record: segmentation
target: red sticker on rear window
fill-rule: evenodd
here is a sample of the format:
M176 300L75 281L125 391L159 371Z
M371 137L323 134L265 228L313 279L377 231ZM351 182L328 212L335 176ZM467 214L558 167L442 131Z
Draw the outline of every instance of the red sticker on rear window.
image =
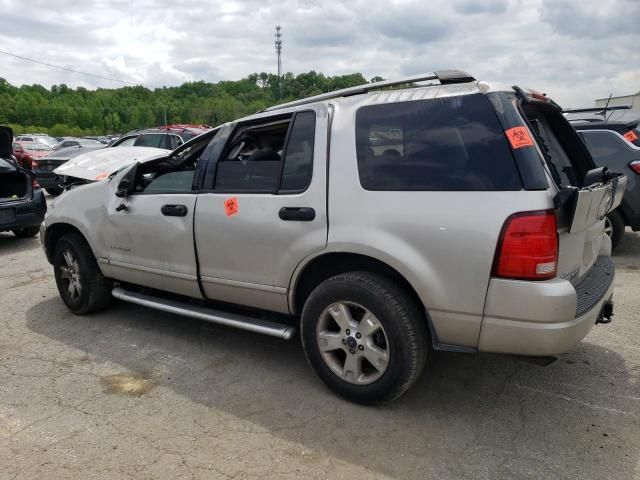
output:
M514 127L507 130L505 132L510 144L513 149L518 149L523 147L532 146L534 145L532 140L526 127L522 126Z
M238 202L236 197L231 197L224 201L224 207L226 216L230 216L234 215L238 213Z
M624 134L624 136L628 141L633 142L639 139L636 133L632 130L631 130Z

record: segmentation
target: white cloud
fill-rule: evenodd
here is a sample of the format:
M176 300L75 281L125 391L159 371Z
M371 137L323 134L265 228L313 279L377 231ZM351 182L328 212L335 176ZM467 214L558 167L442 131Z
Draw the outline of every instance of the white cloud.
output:
M349 2L330 0L212 0L208 2L186 0L178 4L164 0L140 0L134 3L122 0L98 0L80 3L73 0L57 0L54 4L41 0L3 0L3 14L0 18L0 41L2 50L99 75L152 86L175 85L190 80L216 81L241 78L252 72L275 71L273 36L275 25L281 24L284 36L283 63L286 71L297 73L313 70L332 75L361 71L368 79L377 74L386 78L444 68L461 68L482 79L532 87L544 91L565 106L592 105L594 98L640 91L640 53L637 20L640 16L640 2L634 0L456 0L450 2L353 0ZM60 71L0 55L0 75L15 84L67 84L71 86L116 87L120 84Z

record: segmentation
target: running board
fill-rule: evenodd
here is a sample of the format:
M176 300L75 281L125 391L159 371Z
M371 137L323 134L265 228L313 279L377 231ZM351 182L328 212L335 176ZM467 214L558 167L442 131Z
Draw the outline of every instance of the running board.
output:
M170 313L194 318L226 326L242 329L283 339L290 340L295 334L296 328L282 324L242 315L220 311L200 306L193 305L183 302L175 301L126 290L116 286L112 291L113 297L124 301Z

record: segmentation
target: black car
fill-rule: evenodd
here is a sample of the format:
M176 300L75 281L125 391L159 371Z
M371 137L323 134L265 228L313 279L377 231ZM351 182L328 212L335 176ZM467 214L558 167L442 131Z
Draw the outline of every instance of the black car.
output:
M103 147L107 144L96 139L86 138L81 138L67 137L60 142L59 149L70 147L75 147L94 148Z
M12 157L12 147L13 131L7 127L0 127L0 232L11 231L18 237L34 237L38 232L47 208L44 193L38 184L33 173L19 166L17 161Z
M33 170L36 176L38 183L51 195L55 196L59 195L63 192L62 179L52 171L77 155L96 149L106 148L106 145L91 141L91 143L80 143L75 146L71 146L63 148L37 160L33 166Z
M640 231L640 111L631 110L627 107L612 107L607 109L601 107L565 111L568 120L579 133L585 143L597 165L609 167L610 170L625 173L628 179L627 187L621 205L607 216L607 233L611 236L614 247L618 244L625 231L625 226L630 226L633 231Z

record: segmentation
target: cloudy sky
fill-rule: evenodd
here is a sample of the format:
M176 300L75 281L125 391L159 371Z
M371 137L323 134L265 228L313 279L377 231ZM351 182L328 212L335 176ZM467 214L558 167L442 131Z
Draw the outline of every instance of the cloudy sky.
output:
M151 86L175 85L192 80L240 79L250 73L275 70L273 35L275 24L282 25L284 37L283 63L285 71L296 73L314 70L330 75L361 72L368 78L378 75L388 78L446 68L460 68L483 80L528 86L545 92L565 106L592 105L595 98L633 93L640 90L640 0L329 0L170 1L166 0L0 0L0 50L103 76ZM62 83L72 86L116 88L122 84L57 70L0 54L0 76L15 84L39 83L46 86Z

